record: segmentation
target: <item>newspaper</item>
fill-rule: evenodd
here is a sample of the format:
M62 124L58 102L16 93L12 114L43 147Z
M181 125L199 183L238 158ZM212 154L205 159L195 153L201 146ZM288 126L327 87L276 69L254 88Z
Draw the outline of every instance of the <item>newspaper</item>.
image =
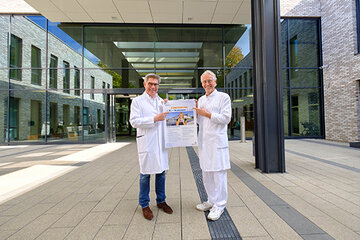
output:
M165 148L177 147L197 146L197 135L196 114L196 110L192 109L197 105L194 99L190 99L188 100L171 100L164 104L164 112L169 112L166 117L165 138Z

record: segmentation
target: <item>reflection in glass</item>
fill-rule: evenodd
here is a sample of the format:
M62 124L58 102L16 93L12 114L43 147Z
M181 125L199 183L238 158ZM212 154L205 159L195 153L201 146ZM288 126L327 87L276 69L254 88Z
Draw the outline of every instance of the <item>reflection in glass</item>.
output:
M31 83L36 85L40 85L41 87L41 79L42 75L41 62L41 50L33 45L31 47L31 66L32 70L31 75Z
M232 98L232 118L230 123L228 127L228 132L229 138L240 139L241 117L245 117L245 132L246 138L250 138L253 136L254 126L254 112L253 95L248 93L248 89L238 89L235 91L239 93L239 97L235 98Z
M290 126L290 121L289 116L290 118L289 111L289 90L287 89L283 89L283 112L284 130L284 136L290 136L291 131Z
M77 141L81 140L82 132L83 129L81 125L80 113L82 104L81 97L76 96L67 94L62 91L49 91L48 94L48 141L56 141L60 140L73 141Z
M55 89L57 89L58 75L58 68L57 70L58 64L58 58L54 55L51 54L50 57L49 81L50 82L49 87Z
M25 91L10 91L9 126L9 137L10 141L44 141L45 131L45 121L44 123L45 115L45 90L27 90ZM7 104L7 99L5 101Z
M74 90L75 88L74 93L75 95L80 96L80 71L75 65L74 74Z
M0 143L7 141L7 137L6 139L7 133L7 117L6 119L8 108L8 91L2 90L0 90L0 106L4 106L0 108L0 116L6 116L0 118ZM1 80L0 78L0 82L1 84Z
M69 95L70 91L69 89L70 87L70 64L68 62L64 61L63 62L63 91L64 93L68 93Z
M103 101L103 94L94 94L94 98L92 98L91 94L86 93L88 94L84 94L84 106L82 114L83 118L84 141L105 141L105 104Z
M318 22L317 20L293 19L289 21L289 38L288 40L290 44L289 55L290 53L290 67L319 67L319 55Z
M4 39L1 41L0 48L0 68L5 68L9 67L8 57L8 53L9 49L7 38L8 40L9 26L10 20L10 16L8 15L0 15L0 39Z
M13 34L11 34L10 53L10 78L15 80L19 80L19 82L22 78L22 52L23 48L22 39L18 37Z
M290 74L291 72L291 87L319 87L320 85L319 69L291 69Z
M288 21L290 20L286 19L281 19L281 61L282 67L288 67Z
M139 27L117 26L84 26L84 40L85 38L84 46L88 51L88 53L85 52L85 57L91 60L93 63L105 68L125 68L134 69L133 64L143 63L144 64L150 64L143 67L136 66L139 68L154 68L154 55L153 51L154 45L154 34L153 27ZM84 67L88 67L86 63Z
M320 122L320 112L319 91L318 87L313 89L293 89L291 93L291 112L292 128L291 128L293 136L320 136L321 132Z
M245 25L224 26L225 56L225 68L242 67L252 67L251 37L251 27L250 23Z

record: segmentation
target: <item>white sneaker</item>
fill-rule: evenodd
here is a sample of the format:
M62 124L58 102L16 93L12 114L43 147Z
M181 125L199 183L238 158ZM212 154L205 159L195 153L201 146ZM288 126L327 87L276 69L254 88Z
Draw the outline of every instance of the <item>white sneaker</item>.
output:
M209 210L214 206L212 205L211 204L207 202L203 202L203 203L197 205L196 208L197 210L202 211L207 211Z
M207 218L214 221L219 219L224 211L224 210L214 206L215 207L211 208L209 215L208 214Z

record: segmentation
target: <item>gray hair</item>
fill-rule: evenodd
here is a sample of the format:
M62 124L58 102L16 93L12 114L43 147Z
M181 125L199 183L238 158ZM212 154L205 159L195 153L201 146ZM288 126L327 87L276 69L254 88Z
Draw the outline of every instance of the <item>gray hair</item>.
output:
M213 81L216 81L217 79L216 75L214 74L216 73L211 72L213 71L207 70L201 75L201 80L203 76L206 75L210 75L212 77Z
M144 78L144 82L147 82L149 78L153 78L157 79L159 84L161 83L161 77L158 75L154 73L148 73Z

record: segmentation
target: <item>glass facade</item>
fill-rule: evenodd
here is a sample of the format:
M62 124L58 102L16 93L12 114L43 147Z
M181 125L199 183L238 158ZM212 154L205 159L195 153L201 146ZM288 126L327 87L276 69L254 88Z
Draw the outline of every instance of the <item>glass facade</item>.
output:
M323 130L322 84L321 65L321 51L319 23L319 19L282 19L281 23L282 49L282 64L283 88L284 86L283 97L284 127L285 136L298 137L320 137L324 135Z
M200 76L204 70L209 69L216 73L218 90L227 92L232 100L232 120L229 126L229 138L240 139L240 118L245 117L246 137L252 137L254 128L254 117L251 38L251 25L180 25L160 24L156 25L142 24L71 24L51 22L41 16L11 16L1 15L0 20L0 39L1 43L0 60L0 115L0 142L105 142L108 135L125 136L134 136L134 131L128 123L130 100L143 91L143 78L147 73L155 72L163 78L160 87L161 96L171 99L188 98L199 98L202 94ZM317 19L282 19L282 53L285 132L287 136L321 136L322 116L322 91L321 86L319 31ZM114 97L106 98L107 93L112 93Z

